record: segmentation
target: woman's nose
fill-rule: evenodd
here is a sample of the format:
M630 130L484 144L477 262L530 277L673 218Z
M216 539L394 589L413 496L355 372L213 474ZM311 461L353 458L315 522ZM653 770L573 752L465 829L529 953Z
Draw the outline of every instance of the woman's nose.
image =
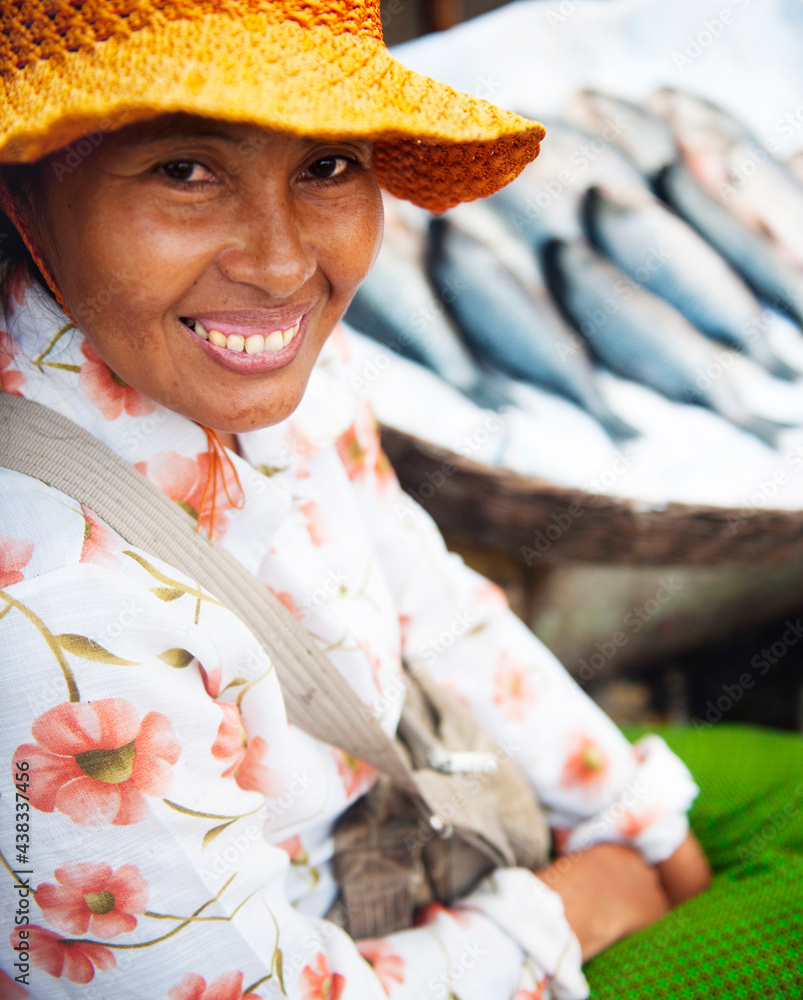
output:
M317 260L290 198L266 198L258 204L243 204L240 215L237 238L218 254L218 266L226 278L234 282L252 285L261 289L277 300L286 300L303 287L316 270Z

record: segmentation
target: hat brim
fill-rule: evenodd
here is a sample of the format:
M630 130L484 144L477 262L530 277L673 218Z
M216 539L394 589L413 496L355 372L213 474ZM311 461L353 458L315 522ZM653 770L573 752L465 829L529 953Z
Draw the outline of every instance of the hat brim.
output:
M97 135L164 113L183 112L319 138L368 138L375 142L374 164L379 183L391 193L435 212L493 193L513 179L538 153L544 127L405 68L378 40L367 35L335 34L323 27L303 28L294 22L247 24L222 13L191 20L176 20L142 29L31 64L5 80L5 98L0 109L0 162L31 162L82 139L98 142Z

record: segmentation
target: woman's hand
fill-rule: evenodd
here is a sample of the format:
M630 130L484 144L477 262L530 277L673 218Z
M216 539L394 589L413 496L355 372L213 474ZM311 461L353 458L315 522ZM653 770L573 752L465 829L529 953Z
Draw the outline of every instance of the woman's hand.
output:
M566 918L579 940L584 962L620 939L653 923L669 912L671 905L657 869L646 862L634 848L617 844L603 843L573 854L568 854L534 874L562 897ZM663 865L671 865L674 855ZM678 875L678 886L683 884Z
M711 880L711 869L700 845L695 836L690 831L686 838L674 853L666 860L657 864L656 868L671 907L674 907L699 894L707 888Z

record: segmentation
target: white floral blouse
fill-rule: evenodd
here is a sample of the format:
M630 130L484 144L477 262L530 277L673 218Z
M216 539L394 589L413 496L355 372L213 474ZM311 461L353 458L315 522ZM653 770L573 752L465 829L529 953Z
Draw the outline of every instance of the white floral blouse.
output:
M3 705L0 756L0 998L183 1000L383 1000L529 1000L586 996L578 948L557 896L526 869L498 871L452 909L431 905L409 930L357 943L323 917L337 896L330 868L333 821L373 783L371 767L289 725L277 676L245 627L225 606L226 593L207 594L178 570L131 546L78 502L35 479L0 469L0 655ZM500 590L448 553L432 521L402 492L382 453L369 409L351 384L348 334L339 328L324 349L299 410L284 424L239 436L242 457L233 457L246 502L237 510L232 479L218 483L214 536L290 608L390 733L399 720L402 654L459 693L528 772L564 849L610 840L634 843L652 863L670 855L683 839L695 787L686 769L656 736L631 746L509 609ZM91 431L186 509L198 515L207 479L207 440L201 427L143 397L111 372L80 333L36 287L18 289L0 344L0 388L42 402Z

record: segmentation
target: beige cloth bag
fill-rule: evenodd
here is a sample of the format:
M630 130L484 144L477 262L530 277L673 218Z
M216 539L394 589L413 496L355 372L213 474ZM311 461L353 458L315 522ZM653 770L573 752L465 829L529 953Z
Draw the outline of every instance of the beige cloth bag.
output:
M465 893L488 871L503 864L535 867L546 862L549 833L533 792L523 775L459 702L420 672L411 674L398 739L392 739L284 606L226 550L197 534L192 518L124 460L74 422L31 400L0 392L0 464L45 481L85 504L132 544L176 567L215 595L226 594L225 604L247 625L271 657L280 680L290 721L317 737L374 766L383 773L376 787L343 816L336 831L335 872L343 890L343 902L332 915L356 937L377 936L410 925L414 908L436 898L447 903Z

